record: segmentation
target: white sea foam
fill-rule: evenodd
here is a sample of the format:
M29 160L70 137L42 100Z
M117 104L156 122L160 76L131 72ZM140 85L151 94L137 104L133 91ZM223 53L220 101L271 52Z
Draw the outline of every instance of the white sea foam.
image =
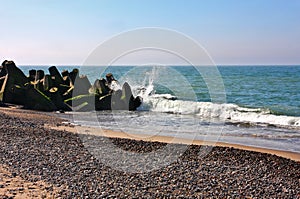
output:
M190 115L195 115L204 119L217 119L228 122L245 123L258 124L262 125L262 124L278 126L300 128L300 117L284 116L271 114L269 110L266 110L258 108L249 108L241 107L237 105L233 104L218 104L210 102L198 102L178 100L167 100L164 94L160 98L158 94L153 97L150 96L144 100L144 102L150 111L159 112Z

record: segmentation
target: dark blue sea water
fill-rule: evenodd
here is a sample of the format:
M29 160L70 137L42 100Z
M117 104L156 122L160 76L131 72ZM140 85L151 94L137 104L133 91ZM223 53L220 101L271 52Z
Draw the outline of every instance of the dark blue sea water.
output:
M142 66L137 67L131 66L93 67L80 66L58 66L59 70L71 70L76 67L80 69L80 73L88 76L91 84L98 78L105 77L106 73L111 72L120 83L129 82L135 94L143 97L144 102L137 112L99 112L74 114L74 121L82 125L95 126L132 133L144 133L148 135L156 134L204 140L212 140L284 150L300 152L300 66L220 66L211 70L204 67L180 66ZM30 68L47 69L43 67L34 67L22 66L21 68L27 75ZM97 120L88 120L91 115L96 115ZM170 100L176 98L178 100Z
M226 91L227 100L228 102L250 107L268 108L275 114L300 116L300 66L278 66L274 67L270 66L248 66L240 67L220 67L220 71L224 80Z

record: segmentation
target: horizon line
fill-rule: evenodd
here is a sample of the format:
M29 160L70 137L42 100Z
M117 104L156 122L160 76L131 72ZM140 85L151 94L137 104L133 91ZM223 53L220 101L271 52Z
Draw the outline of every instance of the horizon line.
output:
M107 65L93 65L75 64L19 64L19 66L36 66L40 67L57 66L80 66L97 67L107 67ZM300 66L300 62L299 64L215 64L215 66ZM138 64L121 64L117 65L109 65L112 66L126 66L124 67L133 66L141 66ZM194 66L192 65L174 64L173 64L160 64L163 66ZM199 66L208 66L206 65L196 65ZM144 65L142 66L146 66L148 65ZM209 66L214 66L212 65L211 65ZM154 63L153 65L155 65ZM159 65L158 63L157 65Z

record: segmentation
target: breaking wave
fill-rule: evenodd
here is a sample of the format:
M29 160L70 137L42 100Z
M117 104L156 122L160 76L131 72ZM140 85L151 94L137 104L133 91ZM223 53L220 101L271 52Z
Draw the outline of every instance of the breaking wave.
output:
M241 107L235 104L218 104L210 102L199 102L179 100L174 100L174 96L168 94L156 95L144 98L144 102L141 108L143 110L147 110L155 112L159 112L177 114L190 115L194 115L203 119L218 119L225 122L240 123L248 123L254 125L259 125L276 126L292 128L300 128L300 117L277 115L272 114L270 110L266 109L258 108L249 108Z
M226 122L236 124L244 124L264 126L271 126L300 129L300 117L296 116L280 115L276 114L273 110L266 108L256 108L242 107L236 104L231 103L221 104L209 102L191 101L179 98L161 90L157 94L154 83L157 79L158 73L154 67L147 75L142 84L136 83L131 83L134 95L143 97L143 103L139 110L186 115L192 115L200 118L204 120L218 120L222 122Z

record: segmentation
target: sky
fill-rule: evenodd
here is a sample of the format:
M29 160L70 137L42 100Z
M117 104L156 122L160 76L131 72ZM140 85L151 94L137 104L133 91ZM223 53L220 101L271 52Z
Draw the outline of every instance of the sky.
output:
M249 1L237 0L150 0L53 0L0 0L0 60L13 60L20 65L80 65L85 61L91 52L104 42L118 34L134 29L146 27L157 27L177 31L191 38L201 45L208 53L212 60L218 65L241 64L245 65L254 64L291 64L300 64L300 0L253 0Z

